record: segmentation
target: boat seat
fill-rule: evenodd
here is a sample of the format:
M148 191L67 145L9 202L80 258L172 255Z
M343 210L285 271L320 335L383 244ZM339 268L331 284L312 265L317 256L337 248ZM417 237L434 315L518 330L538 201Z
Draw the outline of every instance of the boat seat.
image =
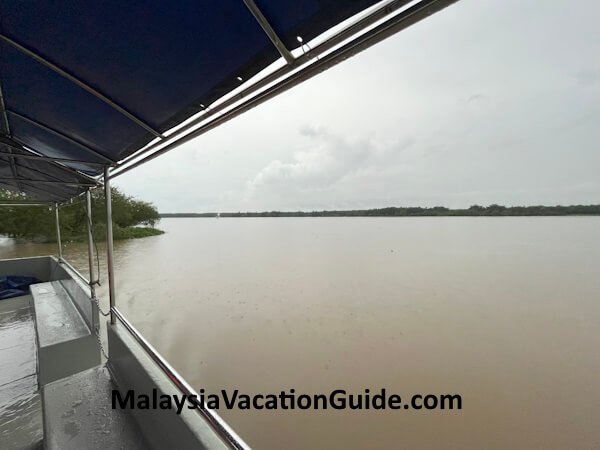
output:
M144 437L142 431L129 410L120 408L112 409L112 392L116 387L111 379L109 371L103 366L99 366L53 382L42 388L44 435L44 448L50 450L76 449L83 448L92 450L97 449L148 449L153 448Z
M85 321L59 280L31 285L30 289L33 300L38 344L38 366L40 386L101 364L99 346L96 336Z

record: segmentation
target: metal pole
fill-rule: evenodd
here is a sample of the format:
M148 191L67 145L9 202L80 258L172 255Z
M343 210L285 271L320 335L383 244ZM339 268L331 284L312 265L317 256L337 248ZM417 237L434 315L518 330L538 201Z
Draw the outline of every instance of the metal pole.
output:
M95 291L95 280L93 258L93 247L92 224L91 201L91 194L89 188L86 192L87 219L88 235L88 249L89 271L89 283L91 295L92 299L96 298Z
M104 184L107 218L107 265L109 285L109 298L110 308L111 324L115 325L116 321L113 311L116 297L115 292L114 266L113 245L112 211L109 171L108 167L104 167Z
M62 256L62 249L60 231L59 216L58 205L59 204L55 203L55 209L56 227L56 231L58 247L58 251L59 261L63 259Z

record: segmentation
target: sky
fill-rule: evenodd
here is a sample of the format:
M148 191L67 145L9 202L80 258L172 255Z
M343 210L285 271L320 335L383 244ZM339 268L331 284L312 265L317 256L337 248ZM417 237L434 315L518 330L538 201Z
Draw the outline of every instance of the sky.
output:
M206 212L284 210L358 209L391 206L429 206L464 207L475 205L600 204L600 26L600 3L593 0L574 2L563 0L462 0L453 5L260 106L137 169L115 179L115 184L128 194L153 203L162 212Z

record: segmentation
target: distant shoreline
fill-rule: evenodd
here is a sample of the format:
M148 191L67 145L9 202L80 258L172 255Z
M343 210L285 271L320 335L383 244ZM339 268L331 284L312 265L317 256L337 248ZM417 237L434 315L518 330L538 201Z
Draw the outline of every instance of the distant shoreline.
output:
M297 211L236 212L218 213L211 212L207 213L160 213L160 218L214 218L218 216L224 218L261 217L426 217L449 216L464 216L468 217L479 216L541 216L600 215L600 205L540 206L521 206L507 207L495 204L486 207L475 205L465 209L452 209L441 207L424 208L420 207L391 207L375 209L357 210L327 210L307 212Z

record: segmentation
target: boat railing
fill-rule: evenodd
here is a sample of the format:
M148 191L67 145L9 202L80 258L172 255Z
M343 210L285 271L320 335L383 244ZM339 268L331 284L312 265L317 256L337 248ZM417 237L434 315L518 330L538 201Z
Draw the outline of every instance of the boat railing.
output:
M66 266L81 280L87 285L89 286L90 284L90 280L82 274L72 265L65 259L63 257L59 257L58 260L59 264L62 264Z
M180 392L188 398L201 398L198 394L156 350L124 316L115 306L115 298L112 235L112 226L107 226L107 262L109 278L110 310L110 326L114 326L118 320L144 351L177 388ZM92 301L97 301L94 288L96 283L92 255L92 221L90 192L88 189L86 196L88 223L88 244L90 280L81 273L63 257L60 235L59 205L55 203L56 234L58 247L58 263L69 268L72 273L90 287ZM214 431L221 440L229 447L236 450L244 450L250 448L215 411L200 402L195 409ZM112 224L111 197L110 184L106 175L105 189L108 224ZM4 206L39 206L33 203L18 204L14 203L0 203ZM39 205L40 206L48 206L47 202Z
M128 320L124 316L116 307L112 307L111 311L118 320L146 353L162 371L175 385L181 393L188 397L200 399L198 394L185 380L158 352ZM249 449L249 447L214 410L206 407L200 402L196 410L211 427L215 432L230 448L238 450Z

